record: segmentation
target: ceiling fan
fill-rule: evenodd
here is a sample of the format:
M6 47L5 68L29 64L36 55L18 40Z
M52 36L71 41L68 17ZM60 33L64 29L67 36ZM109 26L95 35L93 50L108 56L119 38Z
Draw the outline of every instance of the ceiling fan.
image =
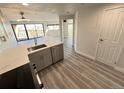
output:
M24 12L20 12L21 18L22 19L17 19L18 22L25 22L26 20L26 22L31 20L24 17Z

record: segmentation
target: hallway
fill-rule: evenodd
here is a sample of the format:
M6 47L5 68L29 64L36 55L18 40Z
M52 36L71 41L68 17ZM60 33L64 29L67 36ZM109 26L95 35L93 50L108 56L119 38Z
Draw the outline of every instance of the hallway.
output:
M108 88L106 89L113 88L124 88L124 73L122 73L118 71L111 67L99 62L95 62L84 57L76 53L71 49L66 47L64 47L64 54L65 58L64 60L53 65L45 69L40 72L39 73L41 79L44 85L44 88L53 89L70 89L74 88L79 89L96 88Z

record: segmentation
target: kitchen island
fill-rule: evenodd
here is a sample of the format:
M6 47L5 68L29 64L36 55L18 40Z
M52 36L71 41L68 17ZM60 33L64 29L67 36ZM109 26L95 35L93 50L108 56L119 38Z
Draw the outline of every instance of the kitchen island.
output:
M52 48L56 46L61 45L63 46L62 42L55 42L47 41L43 43L48 46L45 46L47 47L37 49L32 51L28 51L28 48L32 47L36 47L33 45L32 46L26 45L19 45L15 48L6 49L6 50L1 53L0 54L0 88L31 88L35 88L34 80L32 83L33 78L32 75L32 70L29 70L31 65L30 64L32 60L37 59L37 55L35 56L36 58L33 58L32 54L34 54L38 52L38 53L42 51L48 51L46 52L45 53L50 53L48 58L51 58L47 60L46 61L52 60L50 61L53 63L47 64L46 64L45 68L46 67L53 64L54 63L53 60L54 59L53 56L52 52L53 50ZM24 80L25 79L24 75L27 75L25 74L30 74L25 78L30 81L27 84L26 82L26 86L22 84L23 83L19 81L22 80ZM36 68L38 67L42 67L42 66L38 66L37 62L35 63L33 60L34 64L36 64ZM18 80L19 82L19 84L17 84L17 82ZM41 63L42 65L42 60L40 61ZM22 77L24 79L19 79ZM63 54L62 52L62 56L63 58ZM41 70L43 69L39 69L37 70ZM28 85L32 85L30 86L28 87ZM29 57L27 56L32 55ZM44 53L40 53L43 54L44 54ZM44 62L45 63L45 59ZM13 86L12 84L13 82ZM51 54L51 57L50 56Z

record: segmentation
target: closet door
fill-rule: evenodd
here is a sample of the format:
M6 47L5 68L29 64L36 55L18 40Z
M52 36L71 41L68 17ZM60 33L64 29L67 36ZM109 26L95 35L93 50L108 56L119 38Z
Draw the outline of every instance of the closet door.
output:
M123 12L120 10L106 10L108 11L104 11L101 25L101 29L99 30L101 30L99 39L98 44L97 56L97 60L103 62L112 64L116 64L116 63L118 60L119 56L121 52L121 50L124 44L123 45L124 39L124 12Z

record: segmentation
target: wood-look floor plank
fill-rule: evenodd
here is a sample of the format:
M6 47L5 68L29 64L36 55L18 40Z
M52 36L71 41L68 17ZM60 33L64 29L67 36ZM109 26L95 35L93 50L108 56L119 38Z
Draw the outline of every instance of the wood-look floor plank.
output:
M86 62L89 62L90 61L90 62L93 62L93 64L99 65L100 67L103 68L104 70L107 70L113 73L118 74L118 76L122 76L123 77L124 73L121 72L114 69L113 69L114 68L108 65L101 63L101 62L97 62L97 61L94 62L94 61L92 61L84 57L83 57L80 55L71 50L73 50L68 48L68 50L70 50L70 51L68 51L66 50L67 52L66 53L70 52L71 54L75 55L76 57L81 58L82 60L85 60ZM71 52L70 51L71 51ZM114 71L113 71L114 70Z
M124 81L124 78L123 77L124 75L123 73L121 73L119 71L118 72L116 72L118 70L110 69L111 67L110 66L108 68L103 67L102 65L99 65L97 64L98 62L92 62L92 64L93 66L97 66L99 68L102 69L102 70L107 72L115 76L118 78L122 79ZM77 59L78 57L74 59ZM82 60L82 59L79 59L79 60ZM108 69L108 68L110 68ZM89 62L88 62L89 63ZM100 62L99 62L100 63ZM116 72L116 73L115 72Z
M86 69L87 69L88 72L93 72L89 74L91 74L91 76L94 72L94 76L97 76L97 80L99 76L99 79L103 81L104 82L109 82L105 84L108 85L106 84L116 85L117 87L117 85L121 87L121 86L117 84L110 79L109 80L106 76L105 78L105 75L101 73L98 73L99 71L93 69L95 68L91 69L93 68L86 65L84 66L83 67L84 63L83 65L79 63L80 65L81 66ZM76 61L77 63L79 62L77 61ZM84 73L83 71L82 73ZM102 82L101 84L103 84ZM70 59L71 61L71 58ZM74 60L73 59L73 61L74 61ZM72 64L71 63L71 65L72 65ZM114 84L112 84L112 83L113 83Z
M83 64L87 63L85 64L89 65L89 67L99 72L100 73L105 75L106 77L111 78L111 80L115 81L123 86L124 84L124 79L123 76L121 80L121 78L118 78L117 74L116 76L111 73L104 72L106 71L101 69L102 68L98 68L97 69L96 65L92 64L89 64L89 62L86 62ZM95 66L96 68L94 68ZM74 56L73 55L73 57L74 57ZM70 59L71 59L71 58L70 57ZM77 61L78 61L78 60L77 59ZM79 60L79 62L80 62L80 61Z
M118 83L123 86L124 85L123 80L122 78L122 80L115 77L116 76L111 75L111 73L107 73L103 70L101 70L101 69L96 67L95 65L94 67L92 63L92 65L87 62L86 63L88 66L89 64L90 69L91 67L93 71L94 70L98 72L100 74L105 74L103 75L107 77L108 78L112 78L107 80L113 80L113 84L114 82L118 82L115 84L119 84ZM76 62L81 62L77 60L76 60ZM72 57L68 58L71 59L71 58ZM74 58L73 62L75 60ZM82 65L81 63L80 65ZM84 64L85 64L85 63L84 62ZM94 68L95 67L97 68ZM87 64L87 63L88 63L88 64Z
M64 60L57 63L39 72L40 77L42 81L43 82L45 87L43 88L50 89L70 89L74 88L77 89L96 88L116 88L124 88L124 73L121 72L116 70L112 67L107 65L100 62L95 61L88 59L85 57L74 52L73 49L65 47L64 48Z
M79 73L85 76L88 76L86 77L90 79L98 85L97 88L100 86L103 88L103 87L106 88L110 88L108 84L104 84L104 80L101 79L104 79L100 77L99 74L94 73L91 69L90 71L89 68L87 68L81 65L82 66L78 66L72 63L71 64L72 67L77 69L77 71L81 72ZM87 69L87 70L86 71L86 69ZM99 79L98 80L98 78L99 78ZM102 80L102 81L101 82L101 80ZM92 88L93 88L93 87L92 86Z
M70 67L69 64L65 64L63 65L67 67L68 65L68 69L74 73L78 78L79 76L79 80L80 78L82 82L85 82L85 84L88 84L86 85L90 88L99 88L97 87L101 88L103 88L96 83L90 79L88 79L90 78L85 75L79 72L79 68L78 70L74 69L72 65Z

